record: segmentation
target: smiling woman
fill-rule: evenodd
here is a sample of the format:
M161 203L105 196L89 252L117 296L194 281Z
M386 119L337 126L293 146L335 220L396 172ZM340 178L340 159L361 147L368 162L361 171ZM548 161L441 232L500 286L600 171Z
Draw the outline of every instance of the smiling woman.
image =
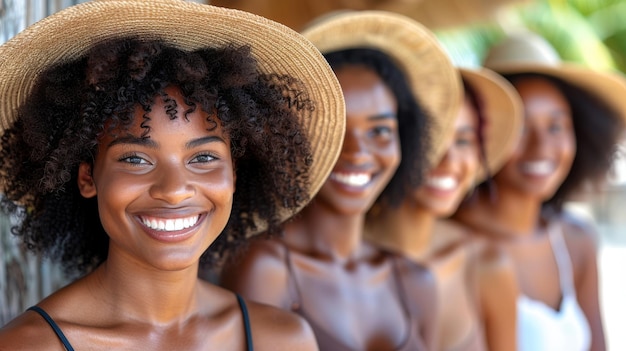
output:
M338 155L344 128L344 105L338 82L322 56L306 39L282 26L251 14L176 0L133 1L105 0L77 5L35 24L0 48L1 167L2 209L23 219L14 230L29 248L60 260L70 272L84 276L45 299L0 329L0 349L171 349L276 350L315 350L315 341L306 322L292 314L255 303L246 304L242 297L198 279L200 257L218 263L225 248L239 246L246 238L263 230L274 234L282 221L296 213L320 186ZM240 28L256 28L253 34ZM75 30L87 25L91 30Z
M525 115L521 141L503 167L494 177L495 197L489 196L486 188L479 187L477 202L465 204L456 215L456 219L473 228L485 238L502 246L515 266L515 280L520 290L516 298L518 350L606 350L605 341L598 299L598 281L594 230L563 210L563 204L584 186L603 178L609 168L624 126L626 115L626 84L620 76L561 61L552 47L541 37L532 33L514 33L490 50L485 65L503 74L513 85L521 97Z
M225 268L222 274L222 284L250 298L296 312L307 319L314 331L321 350L335 351L354 350L436 350L435 329L435 287L431 272L425 267L362 241L366 213L379 196L389 202L399 201L403 193L418 187L427 158L441 151L439 140L450 131L461 96L459 76L432 34L420 25L403 16L377 11L335 13L315 21L304 33L322 52L338 77L346 103L346 130L341 154L329 177L311 203L292 221L286 223L284 237L274 240L255 241L246 257Z

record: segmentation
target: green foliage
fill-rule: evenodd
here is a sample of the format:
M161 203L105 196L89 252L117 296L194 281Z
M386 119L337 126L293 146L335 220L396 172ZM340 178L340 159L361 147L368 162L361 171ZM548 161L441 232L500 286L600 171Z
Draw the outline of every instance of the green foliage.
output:
M474 66L481 62L490 46L498 41L505 33L523 29L534 31L546 38L555 48L564 60L581 63L593 68L603 70L616 68L626 72L626 0L536 0L521 6L511 7L503 14L489 22L449 30L437 31L436 34L457 65Z

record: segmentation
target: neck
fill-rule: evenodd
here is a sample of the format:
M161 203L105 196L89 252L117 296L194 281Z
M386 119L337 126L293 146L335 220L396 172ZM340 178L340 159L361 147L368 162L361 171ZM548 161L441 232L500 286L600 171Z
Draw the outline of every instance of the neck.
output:
M199 287L197 275L198 271L198 264L180 271L164 271L131 263L119 255L109 254L108 259L93 273L95 284L94 291L99 295L105 294L105 302L109 303L113 312L117 311L127 318L144 321L148 323L164 325L183 321L192 315L197 309L198 303Z
M365 213L353 214L346 214L338 213L314 200L302 211L297 220L287 225L285 240L290 247L307 254L307 255L335 261L345 262L357 257L362 246L363 227L365 218Z
M473 223L479 222L479 229L487 229L491 234L510 237L528 237L535 234L541 213L542 201L535 197L523 193L496 188L497 192L497 199L493 202L485 192L480 192L476 204L468 206L461 210L458 217L462 222Z
M410 201L404 201L398 209L388 209L368 219L366 231L366 238L373 243L393 252L397 252L414 260L421 262L425 261L431 250L432 231L436 220L435 214Z

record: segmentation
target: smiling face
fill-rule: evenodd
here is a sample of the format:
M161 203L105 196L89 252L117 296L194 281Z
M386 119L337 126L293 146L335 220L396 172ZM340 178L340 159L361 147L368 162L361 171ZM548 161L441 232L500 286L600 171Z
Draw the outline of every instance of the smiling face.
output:
M503 168L494 178L495 182L502 191L510 190L534 196L543 201L547 200L552 197L564 180L569 172L576 152L576 143L570 107L566 99L556 86L544 79L538 78L526 78L516 81L514 85L523 100L525 112L525 125L522 139L515 152Z
M398 133L397 104L395 97L377 74L367 67L358 65L346 65L335 72L341 85L345 99L347 118L345 138L341 154L330 176L316 197L319 202L341 214L364 214L370 207L391 179L400 162L400 145Z
M478 134L478 117L470 99L466 97L455 122L455 133L443 158L438 165L427 174L424 184L416 192L415 199L419 207L424 208L438 216L448 216L454 212L468 190L473 184L479 167L480 161Z
M97 196L100 217L103 226L110 238L109 258L121 255L162 270L178 270L193 265L224 228L228 220L232 205L235 181L228 137L223 132L218 120L199 109L185 117L184 112L187 108L178 89L169 88L165 91L177 103L177 118L171 121L166 111L167 107L161 98L157 98L147 121L150 130L144 138L145 129L141 126L145 112L137 107L133 122L128 129L118 128L100 139L91 177L88 165L82 164L79 171L79 188L84 197Z

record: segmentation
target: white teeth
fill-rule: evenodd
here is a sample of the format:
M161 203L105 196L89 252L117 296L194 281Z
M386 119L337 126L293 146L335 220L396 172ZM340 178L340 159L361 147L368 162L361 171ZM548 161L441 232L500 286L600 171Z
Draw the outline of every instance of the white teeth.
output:
M431 176L426 179L426 184L430 187L442 190L450 190L454 189L458 186L458 182L454 177L446 176L439 177Z
M543 161L538 161L526 162L522 164L522 168L523 172L532 175L543 176L551 174L554 170L555 167L553 162L545 160Z
M334 180L343 183L350 186L354 186L358 187L363 186L370 182L371 178L371 175L366 173L353 173L349 174L339 173L333 173L329 176Z
M196 224L199 217L197 214L196 216L184 218L170 219L146 218L141 218L143 224L148 227L154 230L163 231L176 231L192 227Z

